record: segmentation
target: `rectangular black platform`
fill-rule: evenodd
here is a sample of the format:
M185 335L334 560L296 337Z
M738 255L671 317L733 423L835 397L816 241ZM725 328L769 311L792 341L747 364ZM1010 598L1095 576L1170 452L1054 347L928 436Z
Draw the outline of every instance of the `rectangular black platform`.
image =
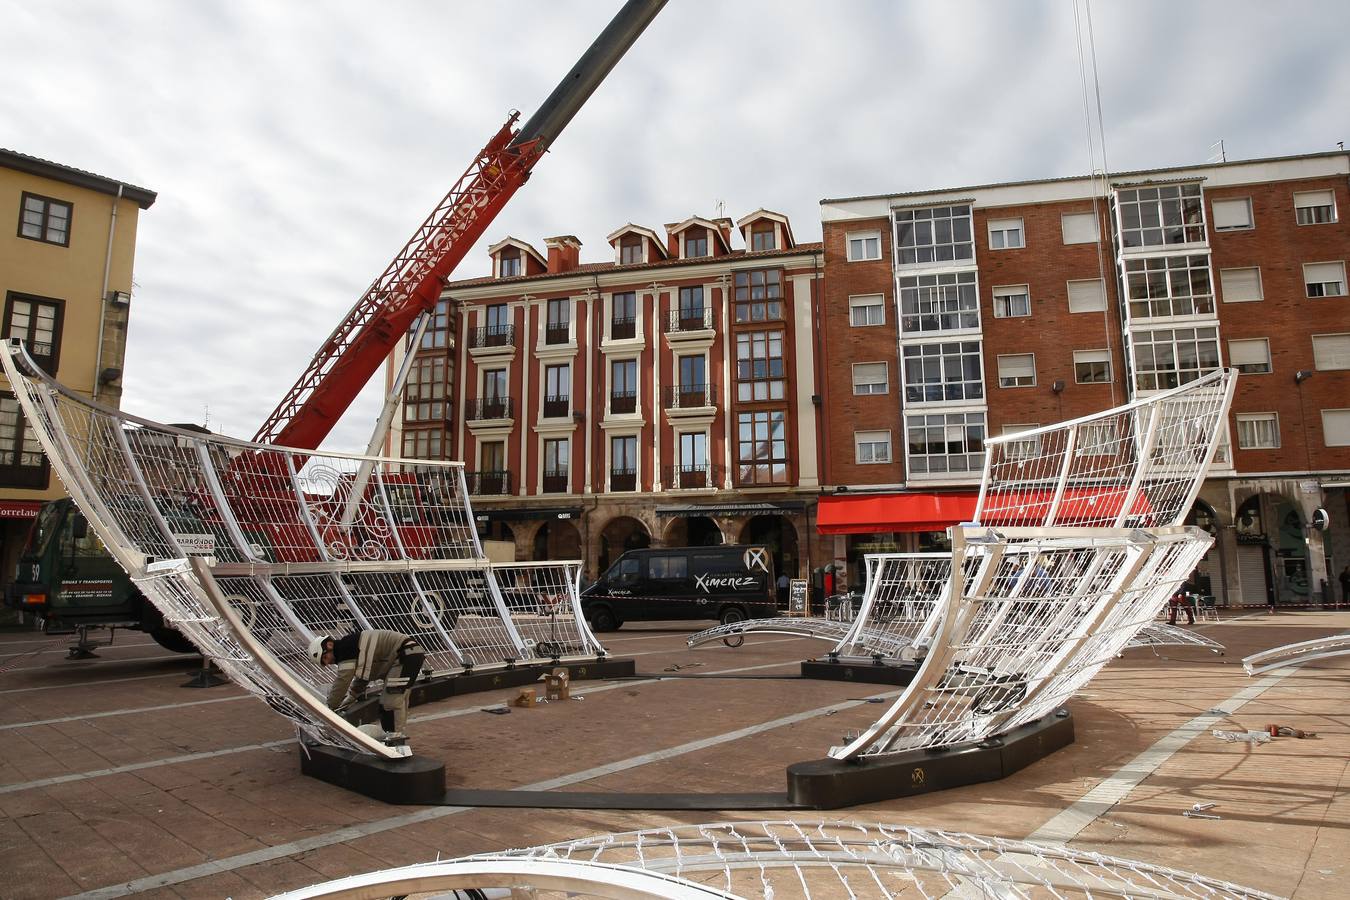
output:
M1071 714L1063 710L988 741L961 745L943 750L915 750L883 758L847 762L829 758L792 764L787 770L788 798L794 806L818 809L833 809L915 795L1004 778L1074 741L1074 729Z
M821 680L849 681L869 684L908 685L914 678L919 668L918 663L876 663L871 660L806 660L801 663L801 677Z
M441 760L416 755L394 760L323 745L303 744L300 755L302 773L337 786L391 804L409 804L436 805L442 803L446 792L445 765Z
M494 668L488 671L463 673L441 679L419 683L413 687L410 705L414 706L448 697L496 689L533 685L539 681L540 676L551 672L556 668L567 668L571 682L633 676L635 672L635 660L604 658L582 662L527 664L517 665L512 668Z

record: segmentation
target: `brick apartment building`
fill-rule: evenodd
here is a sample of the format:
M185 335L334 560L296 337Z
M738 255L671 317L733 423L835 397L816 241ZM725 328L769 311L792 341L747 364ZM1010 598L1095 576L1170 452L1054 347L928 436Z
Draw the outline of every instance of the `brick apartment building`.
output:
M462 459L483 536L513 542L518 559L580 558L594 577L628 548L746 542L769 544L779 570L795 577L820 564L827 545L814 537L814 507L819 485L819 385L815 323L819 314L820 244L797 245L786 216L760 209L737 221L694 217L666 226L663 234L630 222L607 236L607 261L582 264L577 237L548 238L543 253L527 242L508 237L491 246L492 276L449 283L411 362L398 443L405 457Z
M1189 518L1218 536L1198 574L1219 604L1308 603L1339 596L1338 574L1350 561L1350 306L1345 275L1350 249L1350 154L1338 152L1180 168L822 201L824 260L822 354L822 485L818 528L833 539L833 556L858 581L860 554L871 551L945 549L944 529L973 513L986 436L1070 419L1189 381L1224 364L1240 370L1226 445ZM1331 529L1312 527L1327 510Z

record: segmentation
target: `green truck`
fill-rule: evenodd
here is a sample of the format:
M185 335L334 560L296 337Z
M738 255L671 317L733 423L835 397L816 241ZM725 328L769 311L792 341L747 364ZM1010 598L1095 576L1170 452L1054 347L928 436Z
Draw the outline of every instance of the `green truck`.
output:
M76 643L69 649L69 658L89 658L98 644L90 638L91 633L107 629L109 644L117 627L144 631L163 647L181 653L198 652L191 642L179 631L167 625L159 611L131 581L100 540L72 500L60 499L44 504L32 528L18 564L16 576L5 597L6 606L33 615L41 620L45 634L76 634Z

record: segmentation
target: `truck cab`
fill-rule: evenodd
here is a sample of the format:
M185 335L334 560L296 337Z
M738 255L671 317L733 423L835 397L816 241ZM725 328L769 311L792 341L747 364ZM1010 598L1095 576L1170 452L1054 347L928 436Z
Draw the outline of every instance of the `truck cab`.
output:
M107 550L71 499L61 499L44 504L32 527L18 565L16 577L4 599L6 606L34 615L42 621L44 633L57 634L78 633L79 641L71 651L71 657L87 657L93 645L87 638L89 630L127 628L145 631L165 648L188 654L197 650L179 631L166 625L159 611L149 602Z
M703 620L714 619L726 624L752 618L768 618L778 615L772 557L766 547L754 545L713 546L632 550L623 554L595 583L582 590L582 609L595 632L615 630L627 621Z

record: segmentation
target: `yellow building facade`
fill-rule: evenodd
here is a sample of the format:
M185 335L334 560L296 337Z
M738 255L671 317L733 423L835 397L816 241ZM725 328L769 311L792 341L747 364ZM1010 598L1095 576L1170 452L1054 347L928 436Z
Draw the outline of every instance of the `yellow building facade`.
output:
M111 407L120 405L138 218L157 199L154 191L21 153L0 149L0 223L7 217L11 225L0 227L0 339L23 338L35 360L65 385ZM15 398L0 375L0 590L8 587L30 525L42 502L65 494L24 421Z

